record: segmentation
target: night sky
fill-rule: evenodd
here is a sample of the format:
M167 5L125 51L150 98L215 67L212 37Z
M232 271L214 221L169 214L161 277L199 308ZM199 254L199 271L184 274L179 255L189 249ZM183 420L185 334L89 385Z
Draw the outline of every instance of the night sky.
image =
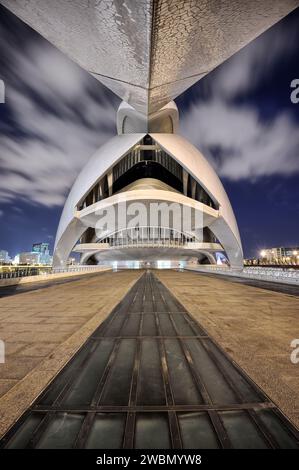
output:
M214 166L224 185L236 215L246 257L256 256L262 248L299 245L299 104L293 104L290 99L292 79L299 78L299 9L297 9L176 99L180 114L180 132L194 144ZM77 174L96 149L116 133L115 120L119 99L18 19L0 7L0 77L6 85L6 104L0 104L0 249L7 249L12 256L21 251L30 251L33 242L48 241L52 248L61 211L67 194Z

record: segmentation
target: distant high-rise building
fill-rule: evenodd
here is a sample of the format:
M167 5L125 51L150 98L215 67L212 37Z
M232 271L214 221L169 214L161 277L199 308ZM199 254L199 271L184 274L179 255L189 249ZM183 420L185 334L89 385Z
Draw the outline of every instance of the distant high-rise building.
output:
M4 250L0 250L0 263L8 263L10 260L8 251Z
M14 259L14 263L16 264L25 265L34 265L39 264L39 253L35 252L23 252L21 253L16 255Z
M34 243L32 246L32 252L42 253L45 254L49 254L49 243Z
M52 257L50 256L49 247L49 243L46 243L42 242L40 243L34 243L32 246L32 252L34 253L38 253L39 257L39 264L47 265L52 263Z

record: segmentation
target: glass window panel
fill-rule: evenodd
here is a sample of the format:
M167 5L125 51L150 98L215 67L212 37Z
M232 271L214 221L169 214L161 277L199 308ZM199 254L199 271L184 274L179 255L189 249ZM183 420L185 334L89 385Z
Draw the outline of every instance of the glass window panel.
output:
M177 335L173 326L170 319L168 314L161 314L163 315L159 315L159 318L160 328L163 336L177 336Z
M176 326L177 331L180 336L195 336L196 334L192 329L182 314L172 314L172 317Z
M83 370L75 380L69 393L61 403L71 406L69 405L86 405L90 404L108 361L114 345L114 341L110 340L102 340L85 365Z
M182 310L182 308L178 303L175 298L170 295L169 292L164 289L163 288L162 292L165 299L168 307L168 311L173 312L181 312Z
M143 302L143 312L145 313L149 312L149 313L153 311L154 307L153 302L152 295L148 293L145 297L144 301Z
M14 449L21 449L26 447L38 425L39 425L44 417L44 414L40 413L35 414L31 413L26 419L22 425L11 438L5 448Z
M176 405L180 404L184 405L199 404L203 402L202 398L194 382L185 357L178 341L174 339L165 339L166 354L173 393Z
M281 448L288 449L299 449L299 444L298 440L296 440L294 436L287 431L283 425L283 424L279 417L271 410L258 410L257 413L270 432L274 437Z
M141 358L139 374L138 389L138 396L137 401L138 405L165 405L165 400L164 387L161 368L160 354L157 340L149 339L143 339L141 346Z
M114 319L112 321L108 326L104 334L104 336L119 336L121 328L124 323L125 317L121 315L116 315Z
M143 316L142 331L142 336L155 336L157 335L156 320L154 315L147 314Z
M217 437L207 413L179 413L178 417L181 433L182 440L184 449L215 449L220 447Z
M235 387L239 392L242 396L245 402L255 402L264 401L264 397L257 392L247 381L245 377L241 375L237 369L233 365L214 344L209 340L203 340L209 347L213 353L216 357L224 371L229 376L231 380L235 385Z
M155 302L156 312L163 313L168 311L166 306L165 305L165 304L161 298L155 296Z
M55 401L65 385L68 383L71 378L76 376L76 372L89 353L92 348L96 348L94 343L88 343L80 352L79 354L75 356L71 363L67 364L66 368L61 372L53 382L49 388L39 401L39 405L51 405Z
M171 443L170 439L168 423L168 417L167 413L138 413L136 416L135 441L135 448L144 449L167 449L171 447Z
M131 381L136 345L136 340L132 339L125 339L121 341L119 348L111 374L108 378L106 383L103 397L100 403L107 405L128 405Z
M122 448L123 436L124 436L125 422L126 415L122 413L101 413L96 415L89 434L85 447L88 449L118 449Z
M195 339L185 340L194 363L196 371L202 379L214 404L231 404L238 403L237 398L223 376L221 372L206 351L201 342Z
M141 315L129 315L127 321L125 322L123 327L121 331L121 335L124 336L134 336L139 335L139 328Z
M57 413L50 422L48 426L43 433L36 447L40 449L65 449L72 448L81 427L83 420L84 416L79 414Z
M251 419L247 412L243 411L225 411L219 413L230 440L232 444L233 448L242 449L256 449L269 448L264 438L260 434L257 427Z
M143 308L142 307L142 301L143 297L142 295L138 293L135 299L130 308L130 312L133 313L138 313L142 312Z

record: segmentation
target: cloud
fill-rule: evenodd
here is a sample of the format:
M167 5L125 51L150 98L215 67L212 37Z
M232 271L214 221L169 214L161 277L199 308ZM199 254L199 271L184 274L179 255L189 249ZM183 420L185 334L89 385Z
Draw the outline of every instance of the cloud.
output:
M265 123L260 120L257 111L248 106L240 107L217 100L210 100L199 105L193 105L182 119L181 130L183 135L197 146L213 165L220 175L232 180L249 179L253 180L264 176L281 175L291 175L299 171L299 138L298 125L294 122L287 112L279 114L275 119L270 122Z
M291 57L298 42L293 40L298 34L297 29L278 25L250 44L200 82L196 88L200 93L193 92L193 102L181 116L180 132L202 151L204 155L212 164L220 176L233 180L256 180L263 177L277 175L288 176L299 172L299 129L295 117L296 109L288 103L284 109L277 105L272 116L263 119L260 107L264 106L254 95L255 89L270 80L277 69L284 61L293 60ZM276 96L271 96L272 102L275 108Z
M0 202L14 203L21 200L49 207L61 206L74 180L86 162L98 147L115 134L115 124L116 110L119 100L92 77L73 63L43 39L28 31L18 20L14 19L16 25L8 31L0 30L1 78L5 79L6 89L5 120L0 121ZM188 110L181 113L181 133L198 147L211 162L221 176L234 180L255 179L273 175L289 175L299 171L298 158L299 138L298 126L288 111L282 111L271 120L265 122L261 119L258 106L248 102L237 103L237 98L254 91L259 84L271 76L271 72L281 61L287 60L299 41L295 41L296 29L277 26L241 51L199 83L198 89L204 90L203 97L196 96Z
M265 80L269 80L270 73L276 66L280 66L291 58L298 50L298 42L299 36L296 18L288 19L288 25L283 21L275 25L234 55L214 72L212 80L205 80L204 83L214 96L226 100L231 100L243 94L253 90Z
M13 202L17 199L49 207L60 206L64 203L66 195L76 177L85 163L100 145L101 145L115 133L115 117L118 100L90 75L81 69L41 38L34 41L28 40L25 47L20 47L11 36L2 35L1 47L5 52L6 61L1 69L5 72L6 92L6 102L7 120L0 123L2 130L0 137L0 202Z

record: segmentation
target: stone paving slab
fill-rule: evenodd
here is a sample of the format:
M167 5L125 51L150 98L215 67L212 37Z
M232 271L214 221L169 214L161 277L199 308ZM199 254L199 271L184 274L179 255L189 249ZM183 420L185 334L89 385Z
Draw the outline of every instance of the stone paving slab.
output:
M291 350L290 343L295 338L299 338L299 298L293 296L257 288L190 272L162 271L154 271L161 280L193 316L223 348L268 395L295 424L299 428L299 364L293 364L290 359Z
M6 352L5 363L0 365L0 436L4 433L27 408L81 346L90 335L102 322L109 314L113 308L124 296L141 275L142 271L124 271L115 273L108 271L88 279L82 279L69 283L7 297L0 299L0 339L4 340Z
M112 268L108 267L100 267L93 269L86 269L86 271L73 271L58 273L48 273L30 276L20 277L5 279L0 279L0 287L16 286L24 284L41 282L41 283L55 280L60 279L64 279L72 277L80 277L91 274L99 272L109 271Z

